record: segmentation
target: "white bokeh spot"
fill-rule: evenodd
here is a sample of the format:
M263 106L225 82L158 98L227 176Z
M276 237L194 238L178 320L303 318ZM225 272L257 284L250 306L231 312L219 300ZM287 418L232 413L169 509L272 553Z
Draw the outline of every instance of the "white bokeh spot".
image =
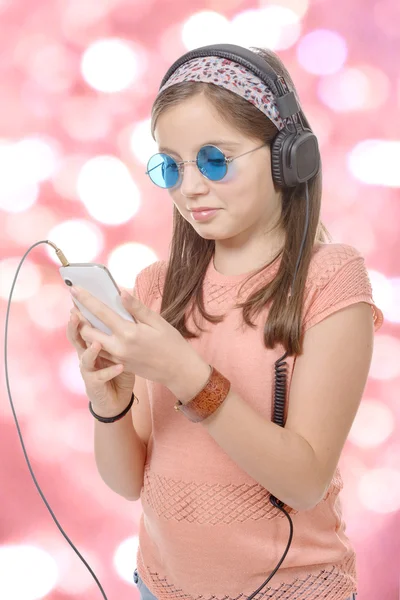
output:
M127 167L121 160L113 156L103 155L92 158L85 163L79 173L77 185L78 195L91 216L101 223L109 225L119 225L128 221L136 214L140 206L140 193Z
M151 118L137 123L134 127L130 137L130 149L132 153L139 162L144 165L147 165L149 158L154 154L158 152L158 146L151 134L150 123L151 125Z
M183 43L188 50L207 45L218 43L228 43L230 40L230 21L224 16L216 11L208 10L204 10L196 13L190 16L184 24L182 28L182 39Z
M395 512L400 510L400 471L389 467L382 467L369 470L361 476L358 487L359 496L362 502L369 510L382 514Z
M53 227L49 232L47 238L58 246L62 251L70 263L79 262L92 262L98 254L102 251L104 244L103 234L100 228L95 224L85 219L71 219L62 222ZM60 267L60 262L53 248L47 245L47 252L52 261Z
M45 551L38 547L31 545L24 545L7 545L0 547L0 598L7 600L39 600L48 596L55 587L59 576L58 566L54 559Z
M400 187L400 171L399 167L400 161L400 140L367 139L360 142L350 151L347 157L347 166L349 170L355 178L364 183L371 185L394 187Z
M118 285L128 290L132 291L136 277L143 269L158 260L157 256L153 249L143 244L132 242L123 244L117 247L110 253L108 261L108 267Z
M137 535L123 540L116 549L114 555L113 563L118 575L126 582L134 585L133 576L133 572L135 568L137 551L138 551L139 541Z
M96 41L87 48L82 57L81 68L83 76L89 85L95 89L102 92L112 93L119 92L127 88L136 80L138 73L138 60L136 54L129 44L129 43L117 38L110 38Z

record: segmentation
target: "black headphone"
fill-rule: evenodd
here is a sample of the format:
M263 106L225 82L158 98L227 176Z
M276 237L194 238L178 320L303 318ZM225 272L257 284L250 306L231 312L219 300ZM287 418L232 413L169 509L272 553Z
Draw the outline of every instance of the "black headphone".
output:
M284 120L288 119L284 127L273 140L271 146L271 163L273 180L279 187L293 187L310 179L317 173L320 167L320 156L317 138L310 129L304 126L305 117L300 107L294 92L290 90L284 78L278 75L273 69L262 57L251 51L240 46L229 44L217 44L202 47L188 52L175 61L165 75L160 85L160 89L181 65L195 58L216 56L230 60L243 66L256 75L273 93L280 116Z

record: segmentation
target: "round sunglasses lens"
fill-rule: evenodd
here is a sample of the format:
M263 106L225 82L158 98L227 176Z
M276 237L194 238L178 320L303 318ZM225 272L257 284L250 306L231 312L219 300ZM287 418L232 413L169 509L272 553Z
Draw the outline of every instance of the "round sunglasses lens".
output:
M173 187L177 184L179 177L179 169L177 163L170 155L159 153L152 156L149 160L147 167L147 173L154 184L164 189Z
M226 157L217 147L210 145L201 148L197 156L197 165L202 174L210 180L215 181L221 180L226 175L227 171Z

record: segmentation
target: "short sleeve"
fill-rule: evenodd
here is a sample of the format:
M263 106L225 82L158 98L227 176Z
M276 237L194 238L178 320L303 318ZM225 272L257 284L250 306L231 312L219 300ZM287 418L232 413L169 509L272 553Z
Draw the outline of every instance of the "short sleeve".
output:
M342 244L326 245L318 252L311 266L311 278L308 295L306 302L303 324L304 331L315 325L330 315L346 307L359 302L364 302L370 305L372 310L375 332L379 329L383 322L383 314L373 301L372 289L364 259L356 249Z

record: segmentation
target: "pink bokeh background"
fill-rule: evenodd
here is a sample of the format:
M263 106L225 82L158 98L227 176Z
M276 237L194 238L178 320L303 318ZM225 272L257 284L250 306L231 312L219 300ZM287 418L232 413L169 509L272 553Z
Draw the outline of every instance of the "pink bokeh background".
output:
M168 194L151 186L144 167L153 150L148 121L160 80L173 60L191 48L215 42L271 47L279 53L296 83L303 107L320 141L324 175L323 219L335 240L353 245L363 253L372 281L375 301L385 313L385 324L376 336L373 364L363 400L340 462L345 485L342 495L347 531L358 553L359 600L395 600L399 597L400 479L400 258L400 116L400 6L397 0L356 0L339 3L332 0L229 0L35 0L0 0L0 306L3 323L14 274L25 251L37 241L49 239L60 246L70 261L106 263L120 286L132 289L137 272L155 260L167 258L173 212ZM72 303L58 272L58 261L49 246L36 246L22 266L13 295L8 332L8 372L15 409L36 478L63 528L98 576L110 600L139 598L132 576L135 567L140 502L128 502L108 489L98 475L93 456L93 429L76 357L64 334ZM5 600L94 600L102 597L92 577L57 529L35 487L22 452L8 398L4 370L1 375L0 494L0 597Z

